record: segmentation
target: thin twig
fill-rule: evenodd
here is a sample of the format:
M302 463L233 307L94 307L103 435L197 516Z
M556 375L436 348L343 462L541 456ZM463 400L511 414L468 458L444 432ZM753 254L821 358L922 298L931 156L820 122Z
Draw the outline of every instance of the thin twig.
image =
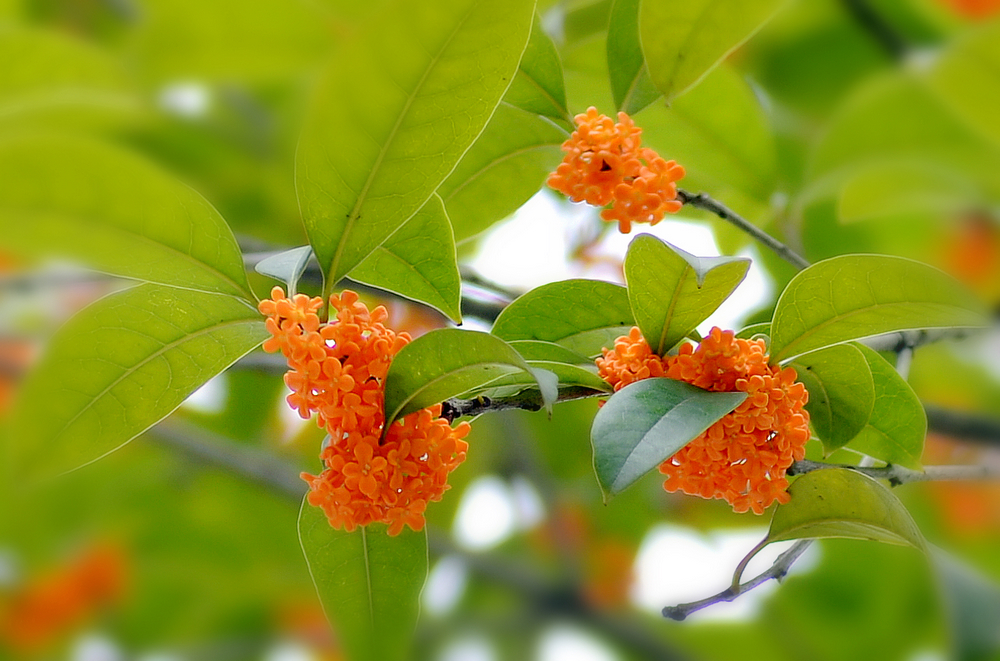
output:
M533 389L529 389L508 397L500 398L477 397L470 399L453 398L442 403L442 410L441 417L451 422L460 417L469 416L476 416L486 412L516 409L531 411L537 411L542 409L544 405L540 391ZM556 401L561 402L594 397L610 396L610 393L583 387L568 387L560 390Z
M678 199L683 203L710 212L727 221L770 249L780 257L800 270L807 267L811 264L786 245L760 229L726 206L704 193L693 194L683 190L678 190Z
M728 588L717 594L698 601L665 607L662 611L664 616L676 621L681 621L694 612L715 604L725 602L731 602L741 595L772 579L780 581L788 572L791 566L805 551L811 544L813 540L807 539L798 541L778 557L769 569L756 577L739 585L738 589Z
M893 60L901 60L908 50L906 42L898 32L893 29L891 25L864 0L842 0L842 4L846 10L853 18L859 26L863 28L883 49Z
M876 479L886 479L893 487L908 483L928 481L963 481L1000 479L1000 467L988 465L950 465L926 466L922 471L910 469L899 465L891 464L881 467L872 467L826 463L809 460L799 460L789 467L787 475L792 476L829 468L840 468L854 471Z

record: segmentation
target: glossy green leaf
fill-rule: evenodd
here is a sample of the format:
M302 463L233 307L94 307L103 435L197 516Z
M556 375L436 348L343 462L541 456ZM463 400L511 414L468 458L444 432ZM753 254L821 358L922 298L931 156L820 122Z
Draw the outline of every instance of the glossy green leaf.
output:
M396 293L406 298L424 303L440 311L457 323L461 323L461 282L451 225L440 197L434 194L410 220L350 273L350 278L366 284Z
M548 342L537 340L515 340L507 342L527 360L541 360L571 364L583 364L594 365L593 361L589 358L552 342Z
M591 431L595 470L606 500L611 496L617 494L659 465L744 401L748 395L741 392L709 392L677 380L662 378L649 378L630 384L613 395L597 413Z
M748 325L741 329L736 333L736 337L742 339L752 339L758 336L766 336L769 343L770 331L770 322L762 322Z
M385 381L385 397L386 427L400 417L485 386L499 377L522 371L530 373L530 366L512 347L502 340L487 333L454 329L440 329L428 333L407 344L394 358Z
M831 345L890 332L923 328L974 327L988 323L982 304L953 278L927 265L897 257L873 255L843 255L817 263L797 274L779 297L772 322L771 341L771 361L777 363Z
M4 183L4 194L0 198L1 248L27 255L55 255L76 260L89 267L120 276L203 291L231 294L252 300L240 251L231 230L216 210L198 194L139 157L115 147L82 138L27 137L0 143L0 178Z
M950 630L953 658L959 661L984 661L995 659L1000 649L1000 607L1000 586L994 581L941 549L933 548L931 556L940 584Z
M865 356L854 344L842 344L804 355L791 364L798 374L798 380L804 384L809 394L806 406L814 432L821 441L827 454L845 445L865 428L871 418L875 404L875 387L871 370Z
M637 324L654 352L662 356L712 313L728 298L744 278L749 268L750 260L746 258L724 257L696 257L651 235L639 235L631 242L624 261L624 268L630 302Z
M912 469L919 469L927 427L927 418L922 404L910 386L887 361L872 349L859 344L856 346L868 363L874 386L874 405L867 425L849 442L848 447L885 462L899 464Z
M593 361L555 343L532 340L516 340L509 343L527 362L534 370L541 369L551 373L557 378L558 387L586 388L600 392L611 392L611 386L598 376L598 370ZM538 388L526 373L520 372L501 377L488 388L473 394L485 394L496 397L496 393L490 394L490 388L501 387L506 394L512 392L512 385L522 388Z
M42 359L25 380L13 412L14 462L27 480L66 472L95 460L124 445L173 411L193 392L268 337L260 313L250 304L232 297L147 284L105 297L74 316L55 336Z
M419 612L419 597L428 572L427 531L415 532L406 527L398 536L390 537L384 524L371 524L351 532L333 529L322 510L304 500L299 515L299 540L326 616L332 625L346 657L352 661L404 661L409 658Z
M612 347L616 338L628 333L634 322L627 291L624 287L601 281L583 280L569 280L547 284L532 290L517 299L500 313L491 332L504 340L539 340L556 343L588 358L600 355L602 347Z
M267 257L256 264L254 268L256 272L275 279L284 282L289 296L297 291L297 284L305 270L313 254L310 246L295 248Z
M322 77L304 127L296 159L296 185L306 229L329 284L350 272L410 218L428 199L483 130L514 75L527 41L534 10L534 0L497 3L484 0L440 0L429 4L395 0L372 27L340 42L335 60Z
M454 230L456 243L468 240L514 212L539 190L549 173L555 169L562 157L561 144L568 136L565 130L556 126L546 119L502 102L481 134L437 191L443 199Z
M784 4L784 0L689 0L682 2L671 0L643 0L639 12L639 31L643 50L652 81L669 103L696 84L723 59L752 36Z
M615 103L619 110L633 115L658 99L661 95L649 76L639 38L638 20L640 0L614 0L611 9L607 40L607 58L611 85Z
M0 25L0 60L4 65L0 70L0 124L22 120L53 120L62 125L108 116L115 118L138 111L140 107L139 99L130 87L124 70L114 58L91 45L61 32L27 29Z
M518 71L504 97L505 102L532 113L549 117L568 125L571 119L568 114L562 66L558 53L551 39L543 30L540 19L536 13L533 23L530 36L519 65Z

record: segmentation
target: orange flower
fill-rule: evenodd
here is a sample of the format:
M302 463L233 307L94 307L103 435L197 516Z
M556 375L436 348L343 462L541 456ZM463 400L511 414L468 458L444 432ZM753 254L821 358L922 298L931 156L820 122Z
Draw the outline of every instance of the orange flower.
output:
M786 471L793 462L804 457L805 445L809 438L808 413L803 409L809 395L801 383L797 383L795 369L769 365L764 341L736 339L734 332L714 328L696 349L690 344L683 345L676 356L660 357L652 353L638 329L634 327L628 336L619 338L612 350L604 349L602 357L597 359L600 374L616 391L637 380L658 376L676 379L710 391L746 392L749 397L741 404L660 465L660 472L666 475L664 490L727 500L738 513L751 509L760 515L773 501L788 502Z
M633 222L658 223L666 212L674 213L681 208L675 182L684 176L684 169L673 161L665 161L653 149L641 148L640 130L626 113L619 112L617 124L591 106L586 113L575 116L578 128L561 147L568 154L547 181L549 186L567 195L575 202L585 201L596 206L612 205L601 213L601 217L608 222L618 221L621 233L628 233Z
M1000 0L943 0L944 4L950 5L952 9L958 13L970 18L977 19L986 18L1000 12Z
M273 336L263 344L266 351L282 351L292 369L285 375L285 382L293 392L286 399L305 419L316 413L317 423L329 433L329 441L320 454L326 468L320 475L301 474L310 487L309 502L323 509L332 527L350 530L376 521L389 525L389 535L399 534L405 525L421 531L427 502L440 500L447 487L447 475L466 458L467 444L462 440L471 429L467 422L453 428L441 415L440 405L412 413L390 426L384 440L380 443L384 425L384 381L393 357L411 339L407 333L397 334L383 325L388 313L381 305L370 312L351 290L330 297L330 306L338 312L334 321L322 325L317 314L323 299L297 295L288 300L279 286L274 288L271 299L260 302L259 310L268 316L266 326Z

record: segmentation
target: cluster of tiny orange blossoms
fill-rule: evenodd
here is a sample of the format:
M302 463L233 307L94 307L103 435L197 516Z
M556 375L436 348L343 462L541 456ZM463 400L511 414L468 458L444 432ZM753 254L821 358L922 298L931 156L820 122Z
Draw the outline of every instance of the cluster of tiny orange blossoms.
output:
M653 353L637 328L633 328L628 336L618 338L613 349L604 349L602 357L597 359L600 374L616 391L638 380L654 377L664 377L680 380L708 391L748 393L745 401L660 465L660 472L666 476L664 490L727 500L736 512L751 510L758 514L775 501L788 502L786 471L793 462L804 458L806 441L810 438L808 413L804 408L809 396L793 369L769 365L764 341L738 339L733 332L713 328L696 349L690 342L682 345L677 355L661 357Z
M384 438L384 381L394 355L411 340L407 333L397 334L384 325L388 312L381 305L370 312L353 291L330 296L331 310L336 310L336 318L323 324L317 314L324 301L299 294L287 299L279 286L258 307L267 316L266 327L272 336L262 345L266 352L282 351L291 369L285 374L285 384L293 391L286 400L304 419L316 414L318 423L330 436L320 454L326 469L319 475L301 474L310 487L308 502L323 509L332 527L349 531L374 522L387 523L389 535L398 535L406 524L415 530L423 529L425 510L429 501L439 501L447 487L447 475L464 461L468 445L463 439L471 428L465 421L453 429L437 405L411 414L391 424Z
M618 222L621 233L628 233L633 222L657 224L667 212L676 213L683 205L677 198L676 182L685 175L684 169L674 161L666 161L652 149L641 147L641 131L626 113L619 111L617 123L591 106L586 113L574 117L578 127L561 147L567 153L562 162L548 180L548 185L570 197L575 202L584 201L595 206L608 207L601 212L601 217L608 222Z

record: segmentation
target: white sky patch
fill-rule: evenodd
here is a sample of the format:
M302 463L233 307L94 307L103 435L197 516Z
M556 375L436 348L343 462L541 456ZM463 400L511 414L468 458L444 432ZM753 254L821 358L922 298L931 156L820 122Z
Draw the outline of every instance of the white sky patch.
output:
M158 651L146 653L138 657L136 661L184 661L183 657L174 653Z
M317 656L304 646L298 643L290 642L280 642L270 649L264 657L264 661L317 661Z
M706 534L684 526L663 524L652 528L643 541L636 558L632 602L638 607L658 615L663 607L700 600L726 589L730 584L733 571L742 559L766 534L765 528L714 531ZM689 619L697 621L736 621L752 619L765 598L777 588L776 581L770 581L730 602L717 604L692 614ZM744 573L743 580L748 580L770 567L776 558L794 542L770 544L756 556ZM818 546L814 543L792 566L790 574L808 572L818 563Z
M484 550L496 546L511 536L516 530L516 508L507 485L498 477L493 475L486 475L476 479L466 488L456 514L454 526L454 535L457 542L464 548L472 550Z
M207 113L211 104L211 96L209 88L204 84L191 81L170 83L162 88L158 96L158 104L166 112L190 119L201 117Z
M224 410L228 395L228 376L224 372L211 379L198 389L185 401L183 406L190 410L206 414L218 414Z
M124 661L124 656L121 650L115 642L105 636L94 634L88 634L81 637L74 642L69 657L70 661Z
M439 661L497 661L497 655L495 649L487 640L477 637L464 637L448 645L439 656Z
M609 647L596 637L579 628L567 625L555 625L547 630L540 638L537 651L537 661L617 661L618 657Z
M466 588L468 576L468 570L464 562L456 556L451 555L443 557L435 563L429 574L421 596L424 611L432 616L445 615L453 609L460 599Z

